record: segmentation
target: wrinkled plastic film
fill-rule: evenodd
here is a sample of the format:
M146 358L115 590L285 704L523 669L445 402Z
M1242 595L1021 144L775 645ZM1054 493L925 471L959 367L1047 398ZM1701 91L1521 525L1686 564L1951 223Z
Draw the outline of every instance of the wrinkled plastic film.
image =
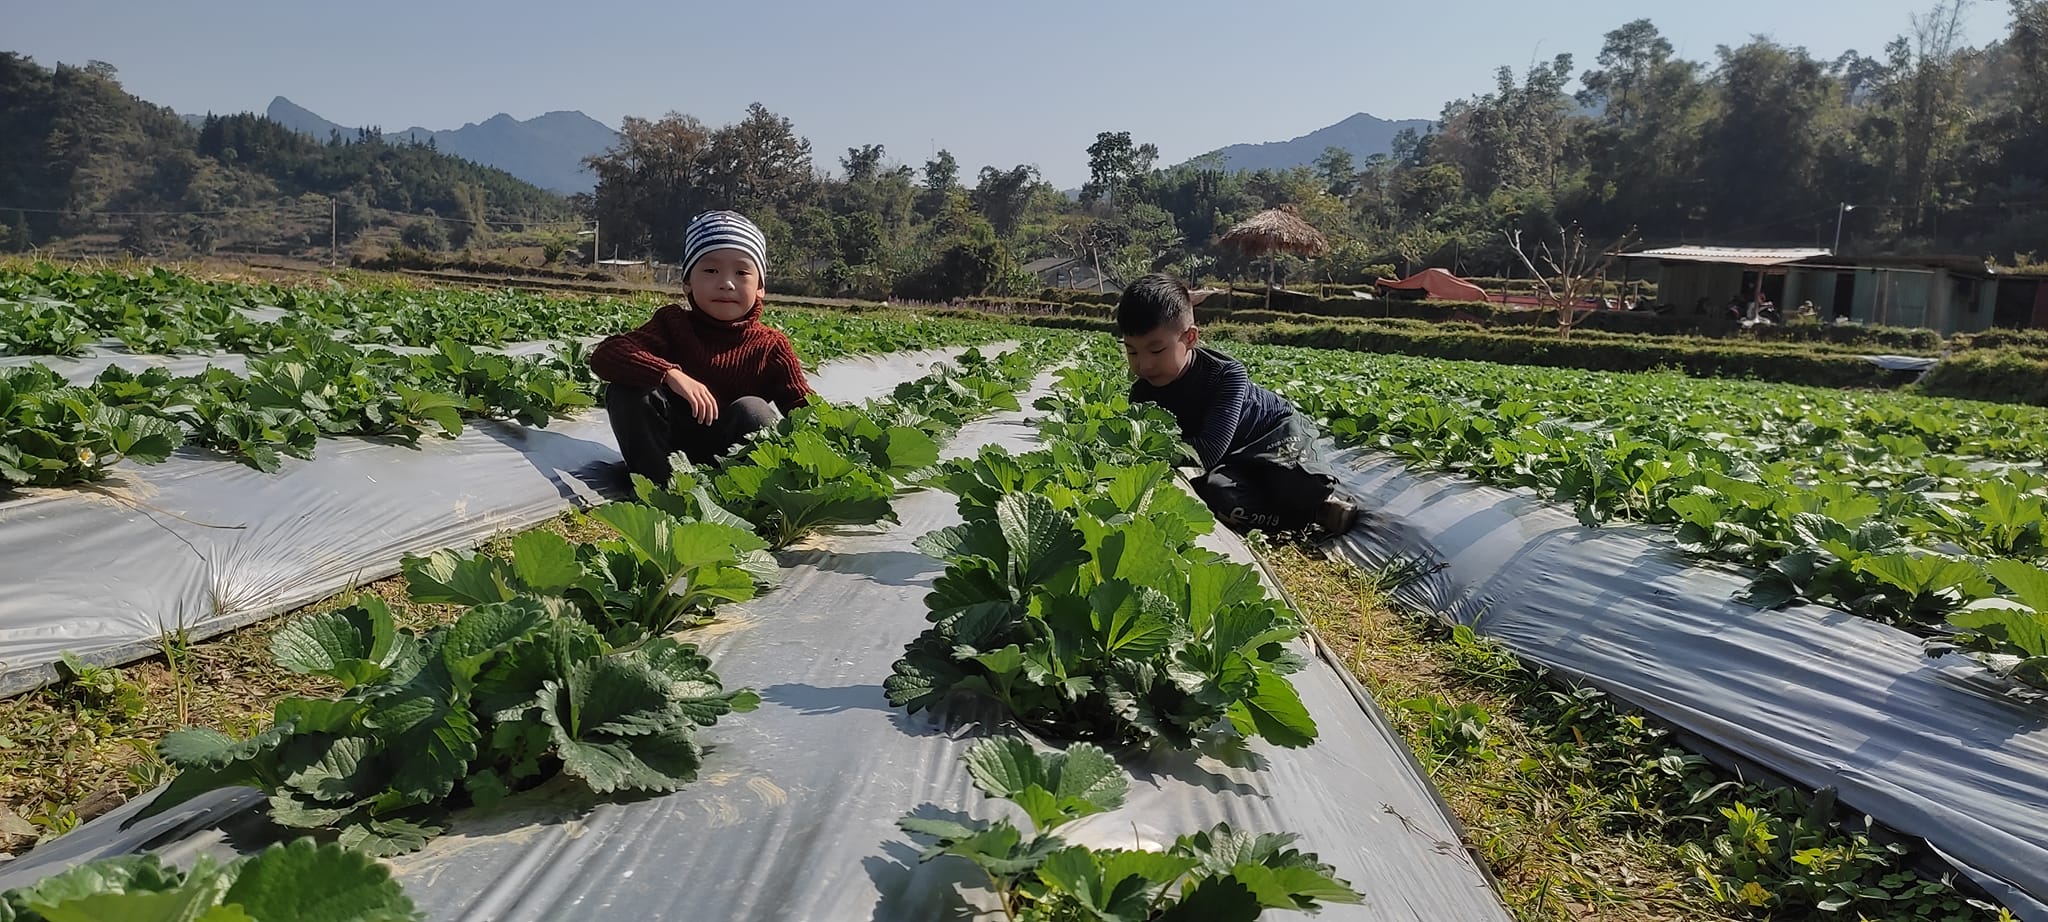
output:
M1836 788L1842 804L1930 844L2025 920L2048 922L2048 715L1963 657L1927 658L1920 639L1882 624L1816 605L1762 612L1734 599L1750 580L1742 571L1686 557L1663 532L1628 524L1585 529L1569 511L1522 492L1482 486L1449 475L1416 473L1386 454L1348 449L1333 456L1337 474L1367 516L1337 547L1365 566L1414 559L1431 571L1393 594L1404 605L1448 617L1502 642L1524 660L1592 684L1706 743L1705 753L1725 763L1748 763L1807 788Z
M268 474L196 449L182 450L161 465L116 464L113 477L95 484L27 492L0 504L0 695L18 694L54 679L50 665L66 650L97 663L124 662L154 654L166 634L184 631L190 640L208 637L394 574L403 555L480 543L501 532L530 527L570 507L588 507L624 485L616 443L602 409L554 420L543 430L500 421L471 420L456 439L422 438L416 447L362 438L321 439L312 460L285 459L280 471ZM810 376L814 388L832 401L857 401L879 396L966 350L954 348L845 359L827 363Z
M557 783L513 798L489 812L457 815L446 834L392 864L412 898L434 920L601 918L775 920L996 918L979 874L963 860L917 861L920 846L894 826L902 815L996 817L1005 807L977 792L959 760L970 742L991 732L1015 732L985 711L910 715L887 704L881 684L906 643L927 627L923 598L944 565L913 550L916 537L959 521L952 495L923 491L897 499L901 525L820 535L784 555L784 585L686 636L703 647L728 685L759 689L764 704L703 733L711 749L700 779L678 792L634 801L600 800ZM1061 829L1069 840L1100 847L1158 847L1224 820L1245 831L1291 832L1367 896L1364 906L1328 906L1319 919L1504 922L1509 918L1431 787L1399 740L1327 658L1316 657L1293 680L1320 728L1320 740L1302 751L1252 744L1269 762L1260 772L1232 768L1188 754L1152 753L1124 761L1134 778L1126 806ZM253 851L279 836L256 813L263 801L249 792L216 792L122 831L134 803L0 868L0 888L20 885L83 860L152 847L179 861ZM947 452L956 458L987 442L1033 448L1036 433L1017 413L966 426ZM1236 538L1222 533L1204 542L1241 562L1253 558Z

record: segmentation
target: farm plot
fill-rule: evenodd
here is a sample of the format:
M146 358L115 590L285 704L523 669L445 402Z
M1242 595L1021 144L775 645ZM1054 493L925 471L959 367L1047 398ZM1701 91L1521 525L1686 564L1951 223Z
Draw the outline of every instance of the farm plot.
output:
M467 420L498 419L535 427L593 405L596 383L585 366L584 337L623 329L643 321L651 305L611 299L559 299L518 292L481 293L440 289L288 287L205 282L156 268L134 276L38 266L0 276L0 411L0 497L25 487L54 487L101 480L117 462L160 463L182 446L274 472L286 457L311 458L321 437L356 436L416 444L423 436L459 437ZM789 332L807 361L995 340L1001 328L966 322L792 312L768 318ZM175 371L162 366L180 355L191 356ZM558 338L551 348L535 340Z
M1759 570L1743 600L1767 609L1805 601L1823 604L1929 636L1974 654L1992 671L2048 690L2048 511L2048 409L1660 375L1618 375L1265 347L1240 349L1259 377L1326 423L1338 441L1386 451L1419 468L1445 470L1486 483L1525 488L1572 508L1584 524L1634 520L1671 528L1686 553Z
M2023 919L2048 918L2048 822L2029 793L2048 786L2048 744L2038 693L2029 688L2030 634L1976 623L2029 625L2039 617L2023 574L2040 566L2036 524L2001 533L1992 522L2039 514L2039 484L2029 456L2035 410L1649 376L1616 376L1257 348L1243 350L1257 377L1310 406L1350 448L1337 454L1337 473L1371 517L1334 547L1343 557L1407 574L1391 592L1401 603L1499 641L1529 664L1601 689L1667 723L1717 763L1825 791L1849 808L1925 841ZM1830 607L1766 593L1810 572L1836 579ZM1930 563L1952 570L1955 586L1911 593L1895 584ZM1715 503L1720 518L1681 518L1694 501ZM1963 645L1979 647L1972 659L1945 654Z
M356 845L405 853L391 864L413 903L431 917L554 918L597 903L645 917L800 918L950 918L973 908L1041 917L1254 919L1269 910L1321 908L1333 918L1506 918L1426 783L1331 663L1291 639L1300 623L1268 597L1242 546L1222 537L1199 553L1187 543L1215 523L1131 449L1172 443L1134 437L1162 422L1114 419L1129 408L1055 408L1046 430L1072 436L1040 454L1016 416L967 426L942 456L929 428L894 410L801 414L717 475L683 469L669 485L636 484L640 504L605 507L621 537L564 553L553 539L516 539L504 555L435 555L408 563L410 590L464 606L454 626L416 639L430 665L406 678L416 648L377 654L382 621L373 610L294 623L278 651L295 666L335 671L356 689L279 704L283 716L254 737L177 734L163 748L186 772L159 798L164 814L135 821L140 804L57 840L0 872L1 887L152 844L176 860L280 837L275 824L343 825ZM1101 735L1105 749L1077 743L1058 754L1020 734L977 744L972 737L1017 727L961 683L916 717L890 706L889 664L923 627L965 629L944 609L946 569L979 570L1000 545L1002 581L970 606L981 618L1058 621L1059 648L1037 651L1068 674L1046 690L1078 696L1083 719L1016 715L1051 739ZM733 608L687 609L678 635L669 591L583 592L634 568L595 563L623 555L638 559L642 588L668 585L659 563L687 547L717 551L708 577L687 584L766 594ZM727 701L700 769L642 729L684 687ZM496 727L453 735L475 745L432 760L390 742L459 708ZM507 664L591 655L523 704L483 714L479 697L539 676ZM716 665L719 682L642 680L648 694L620 696L599 689L687 658ZM964 524L944 493L899 494L877 507L843 491L910 481L960 485ZM844 522L899 516L907 527L789 535L811 509L836 509ZM364 694L363 688L397 683L446 706L405 711L423 722L358 719L408 693ZM929 379L902 390L948 403L987 390L964 377ZM1134 703L1133 729L1159 720L1172 728L1155 740L1097 729ZM982 479L1007 455L1061 483ZM1154 521L1180 535L1166 559L1133 542ZM947 563L910 552L913 536L934 528L947 535ZM790 542L777 577L746 562L769 542ZM174 807L163 798L241 781L271 793L207 792ZM611 616L627 597L658 602L654 618ZM1013 802L1030 825L992 814L977 792ZM1021 579L1055 565L1075 579L1071 585ZM316 771L290 771L312 751L337 752ZM476 677L446 693L437 669ZM657 792L622 802L599 784ZM1215 672L1188 686L1182 673L1198 660ZM409 784L431 775L437 796L421 801ZM1040 460L1091 456L1071 474ZM718 541L676 540L684 532L718 531ZM585 637L576 643L534 643L542 634ZM547 612L511 618L523 598ZM976 450L1003 441L1017 454Z

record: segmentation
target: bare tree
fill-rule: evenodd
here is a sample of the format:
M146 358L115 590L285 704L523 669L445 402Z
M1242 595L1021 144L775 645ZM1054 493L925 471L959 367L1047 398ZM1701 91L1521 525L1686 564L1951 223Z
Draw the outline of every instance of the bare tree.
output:
M1520 229L1506 231L1507 243L1536 281L1539 302L1556 310L1561 338L1568 338L1572 330L1598 309L1582 305L1585 298L1604 283L1606 272L1616 258L1636 241L1633 228L1606 247L1597 249L1589 244L1582 228L1575 224L1560 230L1557 245L1554 249L1548 240L1538 242L1534 256L1525 250Z

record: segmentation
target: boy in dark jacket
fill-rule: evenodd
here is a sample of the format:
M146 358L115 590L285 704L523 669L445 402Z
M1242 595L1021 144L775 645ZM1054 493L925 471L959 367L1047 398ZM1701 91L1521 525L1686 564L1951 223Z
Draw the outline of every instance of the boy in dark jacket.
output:
M690 306L666 305L638 329L607 338L591 352L590 366L609 385L606 404L614 433L629 470L666 484L671 472L668 456L680 450L695 464L712 465L748 434L774 424L783 414L803 404L812 392L787 335L759 322L765 301L766 240L756 225L734 211L711 211L695 217L686 230L684 268Z
M1193 481L1194 489L1224 524L1236 530L1296 531L1313 525L1331 536L1349 531L1358 516L1354 505L1335 493L1336 479L1317 458L1315 427L1282 398L1250 382L1245 366L1225 354L1200 346L1189 288L1173 275L1155 274L1136 281L1122 294L1115 316L1135 380L1128 395L1132 404L1155 403L1172 413L1180 424L1183 438L1200 458L1201 472Z

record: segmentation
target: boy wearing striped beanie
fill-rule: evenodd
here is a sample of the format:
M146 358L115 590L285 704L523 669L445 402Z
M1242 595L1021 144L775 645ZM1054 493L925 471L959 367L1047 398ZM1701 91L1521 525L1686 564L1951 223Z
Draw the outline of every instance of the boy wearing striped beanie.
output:
M671 472L669 455L682 450L694 464L711 465L753 431L773 425L784 414L803 404L812 392L787 335L759 322L765 301L766 239L758 227L736 211L710 211L693 218L686 231L684 265L689 305L664 305L640 328L607 338L590 354L591 369L609 385L606 402L611 424L628 469L665 485Z

